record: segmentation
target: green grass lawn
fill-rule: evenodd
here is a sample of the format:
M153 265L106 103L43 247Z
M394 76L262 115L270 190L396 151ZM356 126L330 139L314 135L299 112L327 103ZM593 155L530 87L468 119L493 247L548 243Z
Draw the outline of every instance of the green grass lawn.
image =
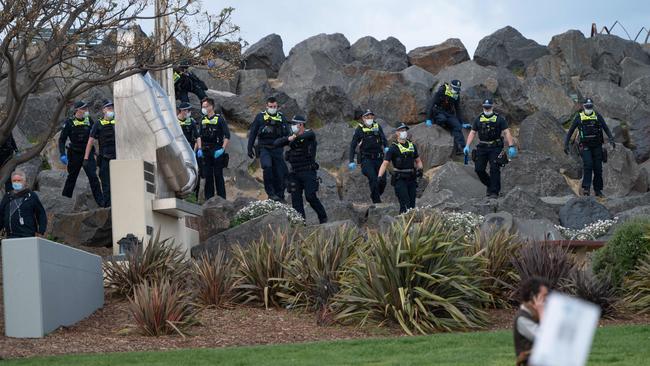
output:
M428 336L329 342L272 346L241 347L233 348L184 350L161 352L120 353L96 355L78 355L5 361L1 365L90 365L94 366L107 365L297 365L502 365L515 365L511 331L443 334ZM589 365L650 365L650 326L619 326L599 329L596 336Z

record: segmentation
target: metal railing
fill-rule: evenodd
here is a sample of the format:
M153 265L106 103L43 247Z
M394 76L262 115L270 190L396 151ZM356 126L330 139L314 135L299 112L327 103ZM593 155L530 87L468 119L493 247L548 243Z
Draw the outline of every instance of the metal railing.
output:
M598 34L610 34L617 26L622 29L625 34L626 34L628 39L636 42L643 43L647 43L650 38L650 29L643 27L639 30L633 39L630 34L624 26L618 20L613 23L611 27L603 26L599 32L596 23L592 23L591 32L591 38Z

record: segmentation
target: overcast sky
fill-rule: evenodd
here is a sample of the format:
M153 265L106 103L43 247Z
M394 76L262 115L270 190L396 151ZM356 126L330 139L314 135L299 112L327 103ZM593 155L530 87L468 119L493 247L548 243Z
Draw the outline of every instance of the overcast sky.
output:
M621 21L633 38L641 28L650 26L650 4L646 1L623 1L609 0L576 1L544 0L540 1L524 0L489 1L467 0L430 1L424 0L329 0L321 1L299 0L278 0L272 1L250 0L229 1L203 0L204 8L212 12L217 12L225 6L234 6L233 22L241 27L241 37L252 44L267 34L276 33L282 37L286 54L297 43L311 36L321 33L343 33L351 44L360 38L369 35L381 40L391 36L398 38L405 46L408 51L417 47L438 44L449 38L460 38L472 56L477 45L481 38L507 25L515 26L526 38L531 38L544 45L548 44L552 36L570 29L579 29L588 37L592 21L600 28L605 24L608 28L617 20ZM619 27L614 34L625 35Z

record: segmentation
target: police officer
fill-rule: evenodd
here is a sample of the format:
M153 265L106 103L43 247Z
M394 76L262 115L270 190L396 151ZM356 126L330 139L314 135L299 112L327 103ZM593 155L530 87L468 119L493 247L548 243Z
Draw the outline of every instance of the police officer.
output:
M112 101L106 100L103 106L103 118L97 123L93 124L85 151L84 160L84 166L88 165L90 156L95 140L99 140L99 152L98 156L99 176L101 184L104 207L110 207L111 203L110 186L110 175L109 162L116 158L115 139L115 115Z
M408 139L408 131L409 127L406 124L402 123L395 129L396 139L385 154L383 162L379 170L378 178L383 178L389 163L392 163L394 169L392 174L391 183L394 187L400 206L400 213L403 213L410 209L415 207L417 182L417 178L422 177L422 172L423 164L420 158L415 144Z
M593 175L593 187L596 196L603 197L602 189L603 189L602 165L603 159L603 150L602 146L604 142L603 131L607 134L609 142L614 150L616 146L613 136L604 119L601 115L593 110L594 105L591 98L585 98L583 105L583 110L575 118L565 138L564 151L568 156L569 152L569 144L571 137L576 129L578 129L578 136L579 148L583 162L582 194L586 196L590 195L590 190L592 182L592 173Z
M291 164L291 171L288 177L288 190L291 194L292 206L297 211L305 218L305 213L303 201L303 190L305 198L316 213L321 224L327 222L327 215L325 210L316 193L319 187L319 181L317 175L317 171L319 167L315 160L317 147L316 134L311 130L306 130L304 126L306 122L305 116L296 116L290 121L292 135L276 139L273 146L282 147L289 144L289 149L286 153L286 160Z
M204 192L206 201L214 196L215 186L217 195L225 199L226 197L226 192L223 174L223 169L227 167L228 155L225 151L229 143L230 134L226 118L215 112L215 101L211 98L205 98L202 103L202 114L204 115L199 128L199 134L197 156L204 159L203 167L203 171L205 178Z
M74 116L65 120L60 136L59 141L60 161L67 166L68 176L64 185L62 195L71 198L73 193L80 170L83 168L88 178L93 196L96 202L100 207L104 206L100 183L96 173L96 163L94 153L94 148L91 148L91 152L88 157L88 162L84 164L85 151L94 121L90 118L87 104L83 101L79 101L74 104ZM69 138L70 144L66 147L66 142Z
M0 147L0 167L4 166L13 156L18 150L15 140L12 133L11 133ZM5 192L11 191L12 189L11 176L5 182Z
M505 118L493 112L493 103L491 99L487 99L482 103L483 111L476 119L473 124L472 129L467 139L467 144L463 150L466 155L469 155L471 150L470 145L477 133L479 138L476 153L475 170L481 182L487 187L487 191L486 195L491 198L498 198L501 187L500 170L500 165L497 159L502 152L504 147L502 134L505 133L506 139L508 143L508 154L511 158L516 156L517 152L513 140ZM490 174L486 172L488 161L490 166Z
M14 171L11 177L12 190L7 192L0 203L0 230L4 229L8 238L14 238L33 237L37 235L41 236L45 233L47 225L47 216L45 210L36 193L30 190L27 184L24 172Z
M266 105L266 110L258 114L252 124L249 131L248 148L248 155L251 159L256 156L260 158L261 166L263 170L264 187L269 199L284 202L285 181L288 170L283 157L283 147L274 147L274 143L278 138L291 135L285 117L278 110L278 103L275 97L268 97Z
M205 92L208 89L206 84L193 73L189 71L187 63L184 63L173 69L173 78L176 98L182 102L189 102L189 94L190 92L196 95L201 100L205 99L207 96Z
M199 126L193 118L191 112L191 103L183 102L177 106L177 119L185 137L193 150L198 153L198 142L200 138ZM203 158L197 158L199 170L199 177L203 178ZM196 199L198 199L200 190L200 181L196 186L194 191Z
M349 153L349 162L348 166L350 170L354 170L356 166L354 159L357 147L359 147L359 159L362 168L362 172L368 179L371 195L372 203L381 203L381 195L383 194L386 184L385 178L380 180L377 178L379 169L383 161L384 152L388 150L388 144L382 128L374 120L375 114L368 108L362 116L362 121L355 130L350 146Z
M465 139L461 128L469 129L472 126L463 122L460 106L460 98L461 82L458 80L453 80L449 83L445 83L441 85L430 101L427 108L427 116L426 125L430 127L433 123L433 120L437 124L450 130L454 140L454 152L457 154L462 154L462 150L465 145Z

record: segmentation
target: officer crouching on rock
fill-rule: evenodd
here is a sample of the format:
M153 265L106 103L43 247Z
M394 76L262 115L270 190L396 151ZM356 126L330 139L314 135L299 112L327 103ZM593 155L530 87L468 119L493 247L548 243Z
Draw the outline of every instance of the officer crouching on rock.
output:
M305 217L305 213L303 201L303 190L305 198L316 213L321 224L327 222L327 215L325 209L317 196L317 192L319 187L319 180L317 176L317 171L319 167L315 160L316 156L317 146L316 136L314 131L305 129L306 118L302 116L295 116L290 122L292 135L279 138L274 141L275 148L288 145L289 149L286 153L286 159L292 167L287 180L288 186L288 190L291 195L292 205L295 210Z
M490 198L498 198L501 187L500 169L502 165L500 157L506 158L503 155L503 147L504 147L502 134L505 133L509 148L507 153L510 158L515 157L517 153L507 122L503 117L493 112L493 101L487 98L482 104L483 112L477 117L472 126L472 130L467 139L467 144L463 150L466 155L469 155L471 150L470 145L477 133L479 137L479 142L477 146L475 164L475 170L480 180L487 188L486 196ZM490 167L490 173L485 172L489 161Z
M423 164L420 158L416 147L414 143L408 140L408 132L409 127L402 122L395 130L397 141L392 144L385 154L383 162L379 170L378 177L380 180L384 175L389 163L392 163L394 169L392 174L391 183L394 187L400 206L400 213L403 213L410 209L415 207L417 182L417 178L422 177L423 171L422 172Z

